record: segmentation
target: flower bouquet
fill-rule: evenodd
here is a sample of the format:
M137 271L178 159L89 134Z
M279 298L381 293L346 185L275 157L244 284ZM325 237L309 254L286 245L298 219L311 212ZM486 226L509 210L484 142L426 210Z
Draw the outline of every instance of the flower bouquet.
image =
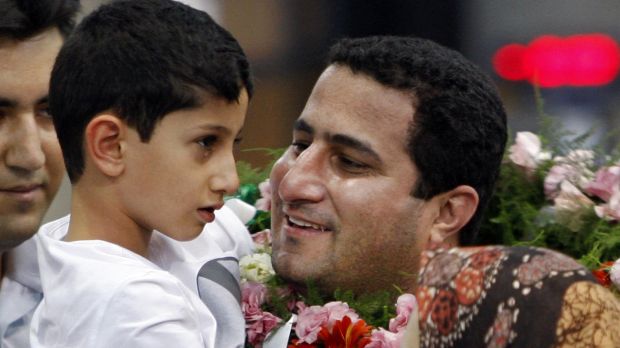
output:
M245 319L249 347L290 347L313 347L382 348L419 347L417 305L415 297L411 294L400 294L395 305L390 303L394 297L389 292L361 297L355 297L351 292L336 292L332 301L323 299L312 285L308 284L306 293L302 294L278 277L272 268L271 261L270 235L268 229L252 235L256 246L256 253L246 256L240 260L242 299L242 309Z
M620 284L620 260L614 262L620 255L620 165L618 148L606 155L600 147L588 148L584 145L590 134L573 136L549 119L543 119L543 137L530 132L517 132L514 143L508 148L496 188L478 236L478 244L529 245L551 248L574 257L591 270L600 283L616 291Z

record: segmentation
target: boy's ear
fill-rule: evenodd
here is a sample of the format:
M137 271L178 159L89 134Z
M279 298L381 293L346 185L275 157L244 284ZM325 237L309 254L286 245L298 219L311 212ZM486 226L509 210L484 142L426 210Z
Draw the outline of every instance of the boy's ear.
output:
M112 113L104 113L96 116L88 123L85 132L85 145L88 156L94 165L105 175L113 177L120 175L125 169L123 157L125 151L126 125L123 121Z
M437 197L439 201L439 213L434 221L430 235L431 243L436 244L447 244L450 246L457 246L459 242L459 232L470 220L475 213L477 209L479 201L479 197L476 191L472 186L462 185L442 194Z

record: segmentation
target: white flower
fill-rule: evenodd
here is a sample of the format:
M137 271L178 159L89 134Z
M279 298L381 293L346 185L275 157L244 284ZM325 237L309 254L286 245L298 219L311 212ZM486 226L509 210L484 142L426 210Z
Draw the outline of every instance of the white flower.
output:
M610 273L609 272L611 280L618 289L620 289L620 259L617 259L611 268Z
M240 275L243 280L252 281L263 283L269 280L275 273L271 261L271 256L266 253L255 253L242 257L239 263L240 269Z
M524 167L527 171L532 172L536 169L541 162L551 158L551 153L542 150L541 142L538 136L530 132L517 132L515 143L509 149L509 157L513 162L519 166Z

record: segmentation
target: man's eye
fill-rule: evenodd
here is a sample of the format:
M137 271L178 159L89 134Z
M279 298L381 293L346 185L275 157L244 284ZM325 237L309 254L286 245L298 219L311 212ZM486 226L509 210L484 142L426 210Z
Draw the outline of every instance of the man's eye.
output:
M360 172L365 171L370 168L369 167L369 166L363 163L352 160L349 158L345 156L340 156L339 155L338 160L343 169L352 172Z
M37 115L43 117L48 118L52 118L50 111L48 106L42 106L44 107L39 107L37 110Z
M293 142L291 145L292 148L294 153L297 155L298 155L306 149L308 148L308 144L300 142Z
M214 135L210 135L200 139L197 143L201 146L205 148L209 148L211 147L217 142L218 138L218 137Z

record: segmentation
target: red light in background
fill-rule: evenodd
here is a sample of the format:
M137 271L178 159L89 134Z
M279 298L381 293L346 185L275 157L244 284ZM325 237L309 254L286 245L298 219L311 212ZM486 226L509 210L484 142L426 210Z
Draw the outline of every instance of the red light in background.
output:
M575 86L598 86L608 84L616 78L620 69L620 48L617 42L607 35L601 34L583 34L563 38L551 35L541 36L532 41L529 45L511 44L504 46L497 51L492 59L495 70L502 78L515 81L526 80L544 87Z

